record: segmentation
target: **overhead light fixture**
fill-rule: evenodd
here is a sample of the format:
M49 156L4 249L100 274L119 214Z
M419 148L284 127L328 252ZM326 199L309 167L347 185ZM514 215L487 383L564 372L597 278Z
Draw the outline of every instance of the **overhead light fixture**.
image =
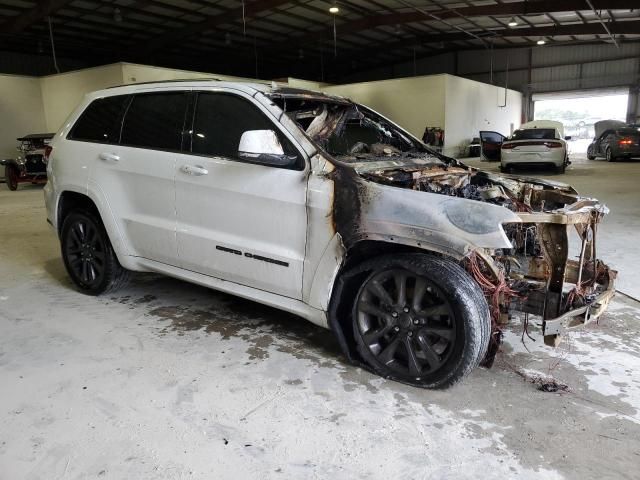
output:
M509 28L510 27L514 27L518 25L518 23L514 16L512 17L508 23Z
M541 38L537 41L537 45L543 45L547 42L543 39L545 38Z
M333 14L337 14L339 12L339 8L335 5L334 5L329 8L329 12Z

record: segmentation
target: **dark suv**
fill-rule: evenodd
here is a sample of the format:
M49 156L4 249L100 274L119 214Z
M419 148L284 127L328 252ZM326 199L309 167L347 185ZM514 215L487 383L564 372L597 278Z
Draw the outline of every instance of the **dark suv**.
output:
M587 158L592 161L597 157L604 157L609 162L622 158L640 157L640 132L638 128L634 127L626 127L624 128L610 129L606 130L590 144L587 150Z

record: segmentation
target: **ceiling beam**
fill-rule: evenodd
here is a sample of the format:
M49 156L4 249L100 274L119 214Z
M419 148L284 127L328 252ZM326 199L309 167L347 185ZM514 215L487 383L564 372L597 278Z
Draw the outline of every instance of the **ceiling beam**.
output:
M515 28L497 29L491 30L492 38L518 37L559 36L582 35L593 35L602 33L602 27L599 22L592 22L584 24L556 25L550 26ZM468 39L465 33L454 32L431 35L427 35L401 41L390 44L384 46L385 50L389 51L395 48L401 48L418 44L424 44L444 42L449 42ZM640 20L634 20L630 21L618 22L610 26L611 33L616 35L631 34L640 34ZM344 51L346 55L350 51Z
M496 30L496 39L509 36L516 37L529 37L537 38L541 36L548 37L578 35L593 35L602 33L602 28L599 22L590 22L592 23L539 27L512 28ZM467 38L465 34L459 32L422 36L411 39L406 39L385 45L385 52L391 52L405 50L417 46L436 43L463 40ZM376 61L380 48L375 46L358 50L341 50L338 60L334 62L331 68L335 73L343 69L349 70L352 59L372 59L374 66L381 62ZM612 34L640 34L640 21L617 22L611 25ZM396 63L401 63L409 57L408 53L404 55L400 54ZM511 48L522 48L533 45L522 45L516 44L507 46ZM432 54L446 53L451 47L446 47ZM558 42L559 46L575 42ZM594 43L592 39L579 43ZM476 49L482 48L479 44ZM454 50L463 50L458 48Z
M151 40L139 49L133 53L140 54L148 54L172 43L178 42L185 39L202 32L213 29L219 25L228 24L243 18L247 19L261 12L272 10L280 6L288 4L293 0L256 0L250 3L247 3L242 7L231 9L223 13L217 15L209 16L204 20L199 22L191 23L181 28L175 30L171 30Z
M39 22L45 18L53 14L58 10L64 7L73 0L39 0L34 7L6 21L1 26L3 33L12 34L20 33L32 25Z
M432 14L443 20L465 17L494 16L514 16L574 11L592 11L584 0L532 0L498 4L464 7L442 10L428 10ZM420 12L411 11L406 12L367 16L356 20L338 23L338 31L350 34L360 31L367 30L382 26L397 25L433 21ZM590 0L595 8L607 9L633 9L638 7L638 0ZM331 32L325 28L293 39L288 43L303 43L327 37Z

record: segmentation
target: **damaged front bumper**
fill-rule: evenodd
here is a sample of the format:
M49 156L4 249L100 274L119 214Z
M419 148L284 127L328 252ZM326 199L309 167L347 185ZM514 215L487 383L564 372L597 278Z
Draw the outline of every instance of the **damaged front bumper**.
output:
M561 313L557 316L553 316L548 312L549 318L545 318L545 307L547 303L547 297L554 294L548 290L548 284L542 283L540 289L532 290L525 298L514 298L511 303L510 309L543 317L542 326L545 343L555 346L564 332L597 320L604 312L615 293L615 280L617 272L598 260L594 263L590 262L588 266L584 264L580 270L580 260L568 260L566 266L566 273L561 301ZM584 294L576 301L574 293L580 284L584 285L585 278L590 284L590 293ZM532 275L526 278L530 282L542 281ZM599 273L594 280L594 270Z
M499 325L513 310L542 317L542 326L545 344L557 346L563 332L596 320L606 309L615 292L615 280L617 273L596 257L596 240L597 228L602 218L608 211L606 207L591 199L580 199L564 208L546 212L518 212L521 223L504 225L512 234L513 251L491 255L495 278L504 278L504 290L486 298L495 300L494 319ZM575 259L569 259L569 235L572 228L577 232L579 249Z

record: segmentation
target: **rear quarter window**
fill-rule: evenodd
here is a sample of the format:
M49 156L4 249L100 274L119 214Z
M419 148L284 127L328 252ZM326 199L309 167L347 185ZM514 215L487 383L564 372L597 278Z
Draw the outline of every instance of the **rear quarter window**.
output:
M84 111L78 119L71 130L67 138L75 140L103 143L108 143L117 144L119 141L123 112L130 99L130 95L121 95L117 96L107 97L94 100Z

